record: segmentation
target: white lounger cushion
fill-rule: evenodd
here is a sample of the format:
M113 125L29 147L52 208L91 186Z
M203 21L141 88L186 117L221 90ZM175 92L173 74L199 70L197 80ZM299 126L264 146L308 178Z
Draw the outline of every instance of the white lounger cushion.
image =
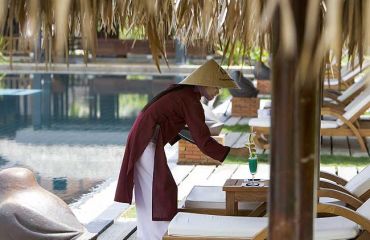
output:
M343 117L349 120L356 114L370 102L370 86L369 86L349 104L345 107L345 111L343 115ZM269 117L265 117L263 118L253 118L249 120L249 125L252 127L270 127L271 125L271 118ZM335 120L337 121L323 120L321 122L321 128L327 129L329 128L333 128L331 129L337 128L342 125L343 125L343 122L339 119Z
M369 87L366 87L366 88L347 105L345 106L344 111L346 112L350 110L355 107L361 103L362 99L366 97L366 95L368 92Z
M358 80L344 91L343 91L341 95L337 97L338 100L342 102L344 101L351 96L356 92L360 90L365 84L366 83L365 78L366 75L362 75Z
M347 190L353 194L359 197L360 196L370 189L370 166L368 166L365 168L359 173L352 178L344 187ZM320 200L321 203L329 203L341 205L344 205L344 203L336 199L332 198L325 197L321 197ZM331 182L331 181L324 179L320 180L323 181L327 181ZM370 209L369 212L370 214Z
M360 72L365 70L368 66L369 68L369 62L367 62L362 65L362 67L358 66L354 69L347 72L343 74L342 75L342 80L341 82L343 83L349 80L354 77L354 76ZM338 85L339 81L340 80L336 79L331 78L333 79L328 79L324 80L324 85L329 85L327 86L334 85Z
M268 222L266 218L243 217L225 216L220 216L201 214L195 214L191 213L179 212L170 223L168 229L168 234L174 236L178 236L217 237L227 237L250 238L254 237L260 231L267 227Z
M370 199L368 200L362 204L362 206L357 209L356 212L368 219L370 220Z
M370 189L370 166L365 167L363 170L352 178L345 186L346 189L352 193L358 196L360 196Z
M217 237L251 238L253 237L262 230L267 227L268 222L268 218L262 217L244 217L220 216L179 212L170 223L168 229L168 234L172 236ZM351 221L342 217L329 217L325 218L315 219L315 240L329 240L348 239L353 238L357 235L359 230L358 225Z
M197 209L201 208L214 209L226 209L225 197L225 192L223 191L221 186L194 186L190 193L187 197L185 201L185 208L193 208ZM241 210L253 210L261 203L245 202L239 202L238 208Z
M359 231L359 226L355 223L343 217L337 216L338 217L315 218L315 223L314 240L330 240L351 239L357 236Z
M249 125L252 127L270 127L271 118L270 118L264 117L266 118L251 118L249 121ZM338 121L322 120L321 123L321 128L326 128L324 129L333 128L338 128L339 126L337 122Z
M270 127L271 118L269 117L266 117L262 118L252 118L250 119L248 124L252 127Z
M331 85L335 86L339 84L339 80L336 78L328 78L330 79L325 79L324 81L324 85L327 86L331 86Z
M365 105L369 103L370 99L370 87L367 87L361 94L354 99L351 103L346 106L345 110L346 112L342 116L348 120L349 120L362 109ZM337 122L340 125L344 123L342 121L338 119Z
M334 120L335 121L329 120L321 120L321 128L326 129L334 129L339 127L338 123Z

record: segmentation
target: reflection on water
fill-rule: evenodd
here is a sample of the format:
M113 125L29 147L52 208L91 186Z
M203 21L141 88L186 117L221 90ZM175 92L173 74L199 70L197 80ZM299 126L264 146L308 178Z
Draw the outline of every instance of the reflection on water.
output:
M6 76L0 80L0 169L12 166L21 166L26 167L34 171L41 186L55 193L70 203L83 194L88 192L98 184L106 180L117 176L121 162L123 149L127 134L138 113L147 102L159 92L176 82L174 77L155 79L148 77L133 80L134 77L112 76L90 76L84 75L76 76L42 74L31 76Z
M8 162L9 161L7 161L0 156L0 168Z

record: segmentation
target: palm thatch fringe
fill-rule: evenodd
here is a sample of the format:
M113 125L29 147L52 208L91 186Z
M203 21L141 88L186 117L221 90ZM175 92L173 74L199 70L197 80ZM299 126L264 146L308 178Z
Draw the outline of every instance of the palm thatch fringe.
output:
M0 32L1 36L13 37L14 28L18 26L20 35L23 39L33 42L41 35L42 43L42 48L45 52L46 62L54 62L54 58L67 57L70 48L68 39L81 38L86 60L89 53L95 56L97 44L97 31L103 30L109 33L116 33L117 29L131 30L136 29L144 29L143 33L149 41L154 61L159 69L160 58L166 59L165 42L170 39L177 38L187 45L196 44L200 39L206 48L213 48L218 45L223 51L224 55L228 54L230 65L235 53L244 57L250 49L257 46L269 50L271 43L270 33L272 17L275 11L279 11L282 23L279 43L282 51L293 53L297 51L295 26L292 7L290 1L286 0L216 0L154 0L71 0L61 1L39 0L0 0ZM306 26L304 53L301 57L302 74L307 73L306 65L312 62L317 63L331 52L338 63L341 59L342 49L345 49L353 65L357 58L361 64L365 51L369 44L370 34L366 27L370 24L370 0L311 0L306 17L310 19ZM317 45L310 37L317 27L321 29L322 33Z

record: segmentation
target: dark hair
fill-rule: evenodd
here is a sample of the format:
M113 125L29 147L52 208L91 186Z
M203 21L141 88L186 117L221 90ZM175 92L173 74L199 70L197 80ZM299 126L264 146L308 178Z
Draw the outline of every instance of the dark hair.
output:
M148 108L155 102L161 98L163 96L171 92L176 91L182 89L186 87L194 87L194 85L177 84L173 84L175 85L172 85L168 88L157 95L149 102L146 104L142 110L142 112L143 112Z

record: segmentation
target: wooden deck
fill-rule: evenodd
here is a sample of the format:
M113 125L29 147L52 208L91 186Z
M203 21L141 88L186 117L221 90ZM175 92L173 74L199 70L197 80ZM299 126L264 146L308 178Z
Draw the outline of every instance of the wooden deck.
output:
M251 176L249 172L247 164L242 164L238 165L234 164L226 164L218 166L205 166L197 165L199 166L190 165L192 166L177 165L171 170L175 180L178 185L178 193L179 205L190 192L194 185L217 186L222 186L228 178L240 179L245 178L250 178ZM98 237L98 240L107 240L105 239L116 240L128 239L132 240L136 239L135 226L135 220L119 218L110 228ZM363 168L351 167L336 167L323 167L320 169L333 173L338 173L338 175L348 180L357 174ZM265 179L269 178L269 164L259 164L256 178L260 178Z
M173 156L169 158L169 166L171 166L171 171L178 186L178 195L179 205L181 205L188 194L195 185L212 186L222 186L227 178L242 179L251 177L247 163L243 164L225 164L218 166L186 165L177 165L174 161L176 157L176 150L169 153ZM342 138L344 139L337 138L331 139L323 138L323 143L322 154L330 154L350 156L365 156L359 150L359 146L353 143L353 139ZM127 239L132 240L136 239L135 224L132 219L128 220L122 218L117 220L115 224L100 236L98 239L102 240L109 239ZM363 167L329 166L321 166L321 170L329 172L348 180L350 179L363 169ZM234 132L226 134L225 145L237 147L243 146L247 141L248 137L248 133L237 133ZM259 163L256 178L269 179L270 168L269 164L263 163ZM245 122L247 119L239 118L229 118L227 121L232 123ZM324 147L328 145L332 148Z
M177 156L176 147L173 147L171 151L166 153L168 158L171 171L178 186L178 195L179 205L181 205L188 194L195 185L212 186L222 186L227 179L232 178L236 179L251 178L247 163L243 164L225 164L218 166L186 165L177 165L176 160ZM368 152L362 152L355 138L347 137L322 137L321 150L321 155L338 155L356 157L369 156ZM119 239L132 240L136 240L136 226L135 219L125 219L122 217L116 220L114 224L98 237L99 240L104 240L108 239L113 240ZM363 169L363 167L325 166L321 166L321 170L336 174L341 177L348 180L350 179ZM226 133L225 145L235 147L243 147L248 140L249 133L236 132ZM228 105L224 104L225 109L223 113L219 115L226 125L244 125L248 124L249 118L231 117L228 113ZM269 179L270 168L269 164L264 163L260 163L258 167L256 178ZM368 149L370 146L370 138L367 139ZM263 153L269 153L268 151ZM259 151L262 152L261 148Z

